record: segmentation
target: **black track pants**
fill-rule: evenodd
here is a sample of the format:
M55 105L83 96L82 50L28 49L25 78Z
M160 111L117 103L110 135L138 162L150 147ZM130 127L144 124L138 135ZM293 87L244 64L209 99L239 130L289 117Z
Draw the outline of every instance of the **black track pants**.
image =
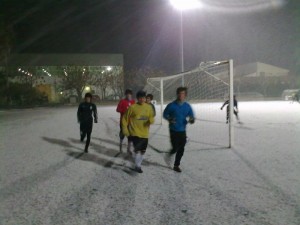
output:
M170 131L171 142L172 146L172 151L169 153L174 154L176 153L175 161L174 166L179 166L180 164L181 159L184 153L184 150L186 142L186 132L180 132Z

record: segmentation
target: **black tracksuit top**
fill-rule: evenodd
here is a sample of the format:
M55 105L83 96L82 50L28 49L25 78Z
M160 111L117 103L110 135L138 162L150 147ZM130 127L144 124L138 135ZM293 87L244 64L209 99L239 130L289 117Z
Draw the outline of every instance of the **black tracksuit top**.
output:
M97 108L95 104L86 102L84 102L80 104L78 108L77 115L78 120L80 123L84 123L88 122L92 123L93 121L93 115L96 123L98 119L97 110Z

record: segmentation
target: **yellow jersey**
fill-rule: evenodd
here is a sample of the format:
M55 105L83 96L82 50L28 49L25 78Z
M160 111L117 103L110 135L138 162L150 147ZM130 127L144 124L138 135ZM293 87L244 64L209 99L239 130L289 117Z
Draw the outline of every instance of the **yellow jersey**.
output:
M150 125L154 123L154 115L152 107L148 104L147 103L139 104L141 103L137 103L135 104L130 106L125 113L122 119L122 130L124 135L127 136L136 136L142 138L148 138Z

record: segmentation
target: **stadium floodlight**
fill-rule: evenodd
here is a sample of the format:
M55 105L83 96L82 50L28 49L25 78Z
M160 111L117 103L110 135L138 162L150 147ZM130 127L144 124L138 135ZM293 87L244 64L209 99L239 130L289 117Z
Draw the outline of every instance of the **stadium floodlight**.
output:
M107 68L107 71L111 71L112 69L111 65L110 67L109 65Z
M175 8L182 11L185 10L200 8L202 7L202 5L200 1L198 0L170 0L170 2L173 6Z

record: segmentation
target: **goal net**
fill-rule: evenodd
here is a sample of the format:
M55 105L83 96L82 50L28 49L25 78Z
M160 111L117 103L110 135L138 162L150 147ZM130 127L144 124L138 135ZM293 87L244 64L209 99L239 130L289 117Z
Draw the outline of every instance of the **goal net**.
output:
M196 118L196 123L193 125L188 127L188 134L190 142L197 144L204 149L231 147L233 138L232 127L232 117L233 111L232 107L233 99L233 63L231 59L227 61L202 62L198 67L193 70L174 75L164 77L148 78L145 88L145 92L153 94L156 104L156 110L157 112L156 121L161 124L168 124L163 122L163 111L166 105L176 99L176 89L181 86L184 86L188 88L188 96L187 101L192 105ZM226 100L230 101L229 108L229 124L226 123L226 119L227 107L220 111L221 107Z

